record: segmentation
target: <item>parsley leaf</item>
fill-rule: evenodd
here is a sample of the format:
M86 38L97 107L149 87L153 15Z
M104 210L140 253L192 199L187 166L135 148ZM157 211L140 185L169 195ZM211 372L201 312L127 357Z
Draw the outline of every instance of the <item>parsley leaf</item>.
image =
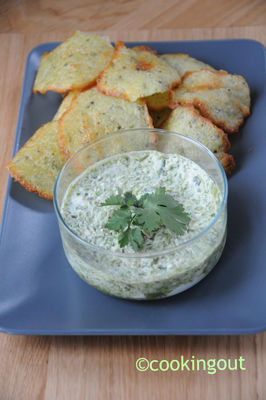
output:
M101 206L117 205L124 206L128 206L137 205L138 203L138 201L135 195L134 196L131 192L127 192L123 195L125 196L117 195L113 195L106 199L107 200L103 203L101 203Z
M179 217L180 211L180 207L172 208L163 207L159 206L158 208L158 212L163 222L163 223L169 230L178 235L182 235L185 233L186 229L187 222L189 222L188 218L186 223L184 220L183 216Z
M146 237L150 234L155 232L161 227L165 227L172 232L178 235L182 235L186 232L187 226L190 221L190 217L185 211L183 205L173 198L171 195L167 194L164 187L160 187L155 190L155 192L150 194L146 193L138 200L132 192L127 192L123 195L111 196L100 206L119 205L120 209L114 211L106 224L106 228L119 232L118 241L121 248L130 245L136 251L142 248Z
M142 246L144 242L143 235L139 227L133 229L128 227L126 230L121 232L118 237L118 241L121 248L125 247L126 245L130 244L135 251L138 251Z
M115 210L113 214L106 225L107 228L111 230L118 231L122 229L122 230L128 226L131 220L131 211L127 208L120 208L119 210Z
M155 212L152 208L140 208L135 211L136 212L136 216L134 219L133 223L136 225L142 226L144 231L148 232L146 233L151 233L155 231L160 227L161 223L161 219L160 215Z
M121 248L122 248L129 244L129 236L130 228L125 229L127 230L121 232L118 237L118 241Z
M138 205L138 201L135 195L134 195L130 192L126 192L124 196L124 204L128 206L136 206Z
M135 251L137 251L143 246L144 242L143 234L140 228L138 227L137 227L130 230L130 235L129 240L132 247Z
M123 205L123 197L120 195L114 195L109 197L108 197L104 203L101 203L101 206L118 205Z

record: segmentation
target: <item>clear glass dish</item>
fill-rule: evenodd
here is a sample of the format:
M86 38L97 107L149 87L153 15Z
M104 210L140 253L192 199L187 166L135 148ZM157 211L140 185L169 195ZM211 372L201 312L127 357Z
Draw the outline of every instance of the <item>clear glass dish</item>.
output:
M196 141L176 133L157 129L139 128L119 132L99 138L81 148L66 163L58 175L54 190L54 203L64 249L67 259L72 267L82 279L92 286L105 293L122 298L141 300L158 299L174 295L183 291L194 285L206 276L218 262L224 247L226 239L227 213L227 195L228 191L227 180L223 168L215 156L204 146ZM86 241L73 232L64 219L61 212L61 207L64 196L71 182L75 179L85 170L97 162L118 154L144 150L156 150L168 154L177 153L193 161L206 171L218 186L221 194L221 201L218 211L209 224L191 239L183 242L177 246L156 251L128 253L113 252L94 245ZM168 265L167 269L161 269L159 265ZM141 270L145 270L145 275L141 274Z

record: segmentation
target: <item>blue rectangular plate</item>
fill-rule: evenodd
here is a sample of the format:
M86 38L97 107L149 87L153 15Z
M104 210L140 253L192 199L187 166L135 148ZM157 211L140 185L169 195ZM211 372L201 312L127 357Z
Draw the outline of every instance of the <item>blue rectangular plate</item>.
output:
M266 118L265 55L264 47L260 43L249 40L222 40L218 41L158 42L144 43L161 53L187 53L208 63L219 69L243 75L251 88L252 112L239 133L232 138L232 150L238 167L229 181L228 219L228 239L223 255L215 269L199 284L183 293L164 300L143 302L121 300L101 293L87 285L73 272L64 255L52 203L24 190L21 186L9 179L3 215L0 241L0 331L17 334L106 335L222 334L244 334L266 330L266 248L265 244L266 230L266 137L265 132ZM33 82L42 53L52 50L58 43L48 43L35 47L28 56L14 148L14 154L42 124L52 119L60 103L60 96L50 92L44 95L31 93ZM129 43L133 46L140 43Z

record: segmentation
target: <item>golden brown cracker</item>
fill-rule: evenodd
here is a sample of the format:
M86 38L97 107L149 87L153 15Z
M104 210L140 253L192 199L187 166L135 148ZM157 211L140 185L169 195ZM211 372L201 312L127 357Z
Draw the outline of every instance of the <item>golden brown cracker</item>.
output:
M33 88L34 93L38 92L43 93L49 90L57 92L64 93L72 90L81 89L94 85L99 75L108 64L113 55L113 48L107 37L103 37L95 34L89 34L78 31L49 53L42 57Z

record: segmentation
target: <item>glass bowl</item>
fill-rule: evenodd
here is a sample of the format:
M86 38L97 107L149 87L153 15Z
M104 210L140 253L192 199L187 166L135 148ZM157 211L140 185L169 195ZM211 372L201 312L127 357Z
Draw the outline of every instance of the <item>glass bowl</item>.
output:
M92 286L105 293L122 298L139 300L158 299L174 295L183 291L194 285L206 276L217 263L224 248L226 237L227 213L227 179L220 163L214 155L201 143L174 132L148 128L139 128L122 131L96 139L79 150L67 161L58 175L54 190L54 205L59 225L63 245L66 256L71 266L82 279ZM69 186L83 171L97 162L118 154L143 150L155 150L168 154L179 154L194 162L204 169L217 185L221 195L221 201L217 212L208 225L193 237L171 248L166 248L155 251L126 253L116 252L95 246L78 236L66 223L61 212L62 201Z

